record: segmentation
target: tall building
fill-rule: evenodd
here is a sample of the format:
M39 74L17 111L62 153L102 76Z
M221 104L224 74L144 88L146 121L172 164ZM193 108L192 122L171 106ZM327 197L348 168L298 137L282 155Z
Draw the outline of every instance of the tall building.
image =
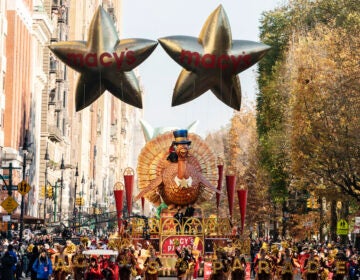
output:
M88 29L95 11L100 4L110 14L121 38L119 19L121 18L121 0L91 0L77 1L55 0L9 0L0 2L0 162L0 166L6 168L10 163L17 168L13 173L13 185L22 180L23 142L27 134L29 145L26 166L26 178L32 187L25 200L25 214L45 218L47 223L60 221L70 225L74 219L74 210L79 211L85 216L103 211L116 211L113 196L113 187L116 182L123 182L123 172L128 167L136 169L137 156L144 143L139 122L143 111L130 106L113 97L110 93L106 93L89 107L79 112L75 112L74 93L79 74L69 68L55 57L47 46L53 42L72 40L88 40ZM1 201L6 197L7 193L3 190L0 194ZM84 204L76 203L75 198L83 198ZM14 193L15 198L19 203L21 197ZM6 172L0 169L1 175Z
M49 57L48 45L52 35L56 27L50 17L50 10L46 5L46 1L36 0L34 3L32 16L33 20L32 25L33 34L32 41L32 59L33 93L31 103L30 126L29 130L32 137L32 141L31 150L33 154L33 161L28 180L31 183L32 189L28 196L29 200L29 205L27 213L33 216L37 216L43 218L45 212L41 209L44 203L44 195L40 196L42 188L45 184L44 179L44 166L42 163L46 146L44 139L47 135L47 123L44 124L43 116L48 116L48 107L49 89L54 82L51 75L51 67Z
M7 1L1 1L0 4L0 163L1 165L2 152L4 145L4 122L5 102L5 88L6 66L6 48L7 28L6 5Z
M22 171L23 159L23 145L25 137L29 130L30 125L30 114L33 79L31 67L32 59L32 1L28 0L23 0L9 1L1 1L1 21L0 25L1 33L0 49L1 59L1 82L2 86L0 91L1 125L0 131L2 148L1 159L1 171L8 184L12 179L12 185L18 184L25 175ZM13 192L12 196L20 202L22 196L17 192ZM6 191L0 192L0 201L4 200L8 195ZM0 182L3 186L6 183Z

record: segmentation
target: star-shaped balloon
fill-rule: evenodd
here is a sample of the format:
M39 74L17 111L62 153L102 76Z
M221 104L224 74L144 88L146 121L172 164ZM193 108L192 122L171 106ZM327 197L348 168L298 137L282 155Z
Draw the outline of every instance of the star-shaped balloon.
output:
M171 36L158 39L160 44L173 59L184 68L181 72L175 86L172 101L172 106L183 104L196 98L210 89L215 95L219 99L227 105L237 110L240 110L241 102L241 95L240 82L238 74L251 66L260 60L265 54L270 47L264 44L250 41L240 40L232 40L230 25L225 11L221 4L207 19L202 29L198 38L186 36Z
M100 5L93 17L89 30L88 41L68 41L55 43L50 45L51 51L61 60L70 67L81 73L80 77L77 84L75 101L76 111L82 110L91 104L101 96L106 89L115 96L126 103L142 109L141 90L137 78L132 70L144 61L153 51L157 45L157 41L142 39L126 39L120 40L116 31L113 21Z

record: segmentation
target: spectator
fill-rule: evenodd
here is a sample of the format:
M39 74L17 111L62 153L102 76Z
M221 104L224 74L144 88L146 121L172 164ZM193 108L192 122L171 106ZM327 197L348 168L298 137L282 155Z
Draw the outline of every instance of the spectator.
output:
M50 278L48 277L52 275L52 264L49 257L47 255L46 249L44 248L42 248L40 252L40 256L36 259L32 267L32 268L36 273L37 280L47 280Z
M7 251L1 260L2 266L1 275L1 279L11 280L15 280L14 270L13 268L16 264L17 261L9 251Z

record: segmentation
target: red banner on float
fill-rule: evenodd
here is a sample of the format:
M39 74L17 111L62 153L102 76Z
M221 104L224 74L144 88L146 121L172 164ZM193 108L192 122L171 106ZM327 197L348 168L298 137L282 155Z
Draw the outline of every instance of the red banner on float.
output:
M162 245L162 254L171 255L175 255L175 249L178 248L178 250L182 250L185 246L186 247L190 246L192 250L195 238L194 236L186 236L178 235L176 236L170 236L163 240ZM197 250L198 250L203 253L203 243L201 239L200 239L197 246Z
M142 214L144 214L145 200L145 198L143 197L141 197L141 202Z
M130 216L130 215L132 211L132 199L133 189L134 177L133 170L130 168L126 168L124 174L124 182L126 194L127 208L128 215Z
M238 197L239 203L239 207L241 218L241 233L243 233L244 224L245 220L246 212L247 198L247 194L248 190L246 189L240 189L242 190L237 190Z
M114 194L116 207L117 213L118 227L120 233L120 228L122 215L123 205L123 190L114 190Z
M235 175L227 175L226 178L227 193L228 197L228 201L230 217L232 218L233 216L233 211L234 195L235 191L236 179Z
M220 192L221 191L223 178L223 165L219 165L217 166L218 170L218 183L217 188ZM216 193L216 202L217 208L219 208L220 198L220 194L218 193Z

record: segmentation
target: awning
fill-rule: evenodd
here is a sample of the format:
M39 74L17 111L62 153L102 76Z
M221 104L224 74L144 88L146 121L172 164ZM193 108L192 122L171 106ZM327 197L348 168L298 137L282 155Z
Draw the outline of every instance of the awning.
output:
M44 219L43 218L33 217L35 216L24 215L23 218L24 224L42 224L44 223ZM15 223L19 223L20 221L20 214L18 213L13 213L15 214L11 214L11 222ZM1 212L0 213L0 218L2 222L2 217L8 215L7 213Z

